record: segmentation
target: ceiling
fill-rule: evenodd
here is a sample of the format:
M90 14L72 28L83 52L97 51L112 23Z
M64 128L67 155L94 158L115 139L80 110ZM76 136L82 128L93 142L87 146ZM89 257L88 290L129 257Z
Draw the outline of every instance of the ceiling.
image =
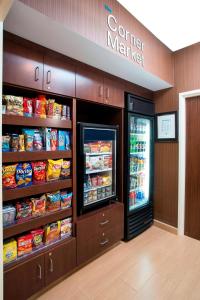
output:
M165 1L157 0L117 0L121 4L135 17L149 30L172 51L175 51L195 43L200 42L200 24L199 7L200 3L199 0L169 0Z

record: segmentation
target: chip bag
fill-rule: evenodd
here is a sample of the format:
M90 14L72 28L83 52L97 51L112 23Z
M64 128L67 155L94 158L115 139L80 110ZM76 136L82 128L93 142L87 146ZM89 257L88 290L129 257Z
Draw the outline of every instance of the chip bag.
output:
M46 209L46 196L45 194L43 195L39 198L31 198L32 204L32 216L39 216L45 213Z
M65 179L66 178L70 176L70 165L71 165L70 161L63 161L61 169L61 175L60 173L61 178Z
M33 182L37 184L38 183L45 182L46 178L46 162L44 161L40 161L36 162L32 162L33 176Z
M69 208L71 207L72 199L72 193L67 193L67 191L61 191L60 195L61 201L61 207L62 209Z
M3 187L8 188L15 188L17 186L15 178L15 175L17 164L15 164L13 165L3 166L2 171L2 177Z
M60 195L60 191L56 191L58 192L51 193L47 193L47 204L46 202L47 211L52 211L59 210L60 208L60 199L61 199Z
M49 159L48 162L47 172L46 177L47 177L47 181L58 180L60 178L61 168L63 163L63 159L55 160L53 160Z
M33 110L33 106L32 99L26 98L24 96L23 103L23 112L25 117L32 117Z
M34 99L34 113L35 117L44 118L46 118L46 101L45 97L41 96L38 97L41 99Z

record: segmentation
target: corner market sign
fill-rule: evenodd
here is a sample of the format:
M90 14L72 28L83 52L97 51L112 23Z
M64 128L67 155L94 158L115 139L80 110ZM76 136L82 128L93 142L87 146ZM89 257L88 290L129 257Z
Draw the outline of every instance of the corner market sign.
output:
M144 58L143 54L144 48L144 43L138 38L133 34L126 30L122 25L118 24L116 17L110 14L107 18L107 23L108 27L107 34L107 46L113 49L123 55L130 58L136 63L143 67L144 67Z

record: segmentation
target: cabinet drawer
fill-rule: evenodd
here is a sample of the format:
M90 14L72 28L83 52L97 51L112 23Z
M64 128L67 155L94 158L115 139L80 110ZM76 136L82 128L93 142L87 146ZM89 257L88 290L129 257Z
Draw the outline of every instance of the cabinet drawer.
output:
M119 225L109 230L104 231L100 234L98 235L97 240L97 246L98 252L100 252L107 248L111 246L118 241L119 241L122 239L123 235L123 226L121 225Z

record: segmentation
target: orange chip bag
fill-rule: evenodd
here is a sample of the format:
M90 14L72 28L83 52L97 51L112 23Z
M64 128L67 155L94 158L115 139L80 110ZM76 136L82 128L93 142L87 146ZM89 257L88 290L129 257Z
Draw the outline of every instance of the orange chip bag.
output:
M17 164L15 164L13 165L3 166L2 171L2 175L3 187L10 188L15 188L17 186L15 178L15 175Z

